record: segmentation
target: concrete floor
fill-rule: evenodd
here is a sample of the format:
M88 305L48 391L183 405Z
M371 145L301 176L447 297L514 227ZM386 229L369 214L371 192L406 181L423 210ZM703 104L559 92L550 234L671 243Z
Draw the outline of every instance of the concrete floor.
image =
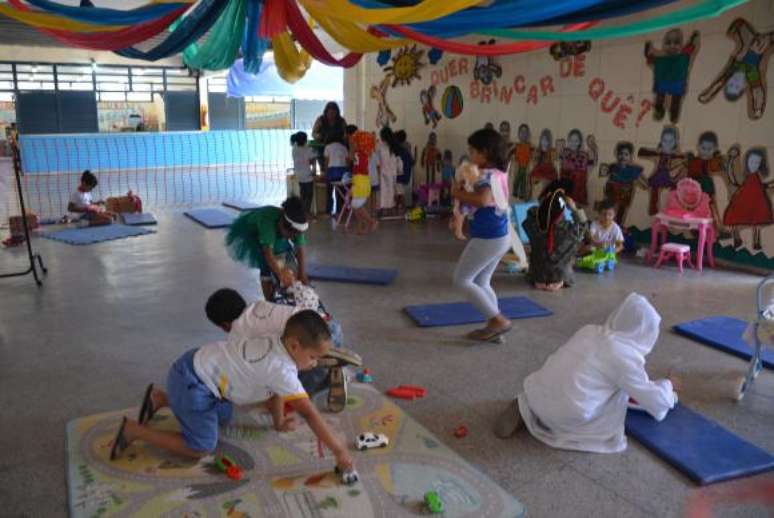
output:
M754 313L753 293L759 277L721 271L677 273L672 267L656 270L636 264L623 264L613 275L579 275L577 287L553 295L531 291L521 277L497 274L495 288L500 295L524 293L556 312L552 318L518 321L506 345L475 345L459 339L467 328L417 329L399 310L406 304L458 300L448 280L462 245L453 240L443 224L432 220L426 224L386 223L377 235L365 238L332 232L326 223L316 223L309 235L311 260L401 269L397 282L385 288L319 282L318 288L329 309L343 322L347 342L361 353L381 389L401 383L423 384L430 394L424 400L398 403L471 463L480 468L525 504L531 517L683 516L687 498L698 490L690 481L631 440L627 452L613 456L551 450L525 434L504 443L489 432L496 414L519 389L524 377L543 363L546 357L583 324L601 322L625 295L634 290L651 297L663 317L663 335L647 364L654 377L672 370L682 375L686 384L680 400L762 447L774 452L774 376L765 370L741 404L731 400L731 380L745 371L746 363L666 332L676 322L719 313L749 319ZM204 319L203 306L206 297L219 286L233 286L253 299L259 290L249 272L229 259L222 245L223 230L203 230L177 212L159 213L160 224L155 235L78 248L38 238L35 243L50 269L43 288L36 288L30 277L0 281L0 516L62 516L67 510L63 451L65 423L75 417L136 405L148 380L163 381L170 362L186 349L219 338L221 334ZM717 516L772 516L774 509L746 505L722 506ZM21 250L0 251L0 270L7 271L23 264ZM711 488L711 492L759 481L774 483L772 474ZM469 436L459 441L450 432L462 422L470 428Z

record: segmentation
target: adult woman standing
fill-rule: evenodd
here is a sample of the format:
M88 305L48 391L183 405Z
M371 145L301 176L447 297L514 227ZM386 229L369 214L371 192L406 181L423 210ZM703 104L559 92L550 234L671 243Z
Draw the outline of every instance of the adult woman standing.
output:
M326 104L322 115L317 118L313 127L312 134L318 153L318 161L321 171L325 173L325 161L323 155L323 151L326 145L335 140L344 139L346 132L347 123L341 115L340 109L337 103L331 101ZM327 188L327 200L331 199L333 195L333 185L328 181ZM336 207L340 210L343 200L337 199Z

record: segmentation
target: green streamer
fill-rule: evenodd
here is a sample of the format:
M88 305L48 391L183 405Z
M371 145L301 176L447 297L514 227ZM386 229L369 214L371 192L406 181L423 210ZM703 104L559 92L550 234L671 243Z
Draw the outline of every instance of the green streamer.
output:
M204 70L221 70L229 68L239 56L239 51L244 33L246 10L246 0L229 0L228 4L218 20L210 31L206 41L202 44L192 43L183 52L183 61L189 68Z
M575 32L529 31L506 29L494 29L477 32L490 36L516 40L537 40L560 41L597 40L618 38L639 35L692 22L698 21L718 16L726 11L743 4L749 0L706 0L697 5L645 20L615 27L606 27Z

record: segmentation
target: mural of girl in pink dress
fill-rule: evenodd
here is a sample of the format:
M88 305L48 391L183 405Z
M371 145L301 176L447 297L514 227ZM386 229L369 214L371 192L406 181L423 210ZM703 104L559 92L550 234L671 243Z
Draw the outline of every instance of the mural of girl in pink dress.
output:
M662 189L673 189L680 178L685 175L685 156L679 152L679 135L676 127L668 126L663 128L657 149L643 148L638 149L638 158L648 158L657 160L655 170L644 182L644 186L650 190L650 194L648 214L652 216L659 212L659 196Z
M753 234L753 250L762 250L761 237L761 228L774 223L774 217L771 200L767 191L774 189L774 181L763 182L770 174L767 155L765 148L750 148L744 156L744 174L741 182L738 174L740 150L738 146L733 146L729 152L731 163L728 173L730 183L737 188L731 196L723 217L723 225L732 229L734 248L740 248L743 244L740 234L742 228L751 227Z
M560 178L570 180L573 185L572 192L567 194L579 205L584 206L588 205L587 179L589 170L596 164L598 152L594 136L590 134L587 139L588 151L583 149L583 136L580 130L572 129L568 135L567 141L561 140L557 141L557 148L559 152L560 166Z

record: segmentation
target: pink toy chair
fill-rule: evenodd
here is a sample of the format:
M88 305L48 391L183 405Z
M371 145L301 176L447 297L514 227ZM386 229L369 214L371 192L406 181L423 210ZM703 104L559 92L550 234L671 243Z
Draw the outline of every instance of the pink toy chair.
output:
M653 268L659 268L664 261L674 258L677 262L680 273L684 271L683 266L684 262L687 262L688 266L692 268L691 255L690 246L682 244L668 242L661 245L659 256Z
M344 227L346 231L348 229L353 212L351 204L352 199L351 190L351 184L342 182L334 182L334 188L339 194L343 200L343 205L336 220L334 220L334 231L341 223L343 219L345 223Z

